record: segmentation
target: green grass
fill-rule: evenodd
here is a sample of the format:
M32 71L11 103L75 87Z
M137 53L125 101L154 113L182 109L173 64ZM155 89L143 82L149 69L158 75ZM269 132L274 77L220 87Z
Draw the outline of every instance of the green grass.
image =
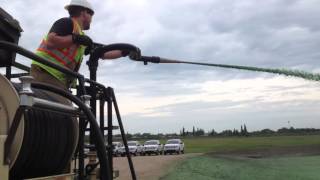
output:
M188 159L178 166L166 176L160 179L165 180L239 180L320 180L320 156L293 157L260 159L231 159L217 158L206 156L201 156Z
M183 140L185 144L186 153L204 153L222 151L244 150L251 149L267 148L278 147L301 146L308 145L313 145L320 144L320 135L310 135L308 136L282 136L260 137L229 137L223 138L207 137L185 138Z
M225 158L212 156L216 152L221 152L243 150L268 149L270 148L306 146L320 144L320 135L311 135L309 136L283 136L261 137L236 137L216 138L210 137L188 138L184 139L187 154L188 153L206 153L206 154L188 159L182 162L169 172L170 173L161 179L163 180L219 180L316 180L320 179L320 156L304 156L296 157L292 156L255 159L234 157Z

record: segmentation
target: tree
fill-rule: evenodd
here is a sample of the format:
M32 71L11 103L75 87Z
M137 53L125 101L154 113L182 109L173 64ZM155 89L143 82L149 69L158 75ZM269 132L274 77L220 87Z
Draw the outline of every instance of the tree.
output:
M244 123L244 128L243 129L245 137L246 136L248 136L248 132L245 124Z
M275 132L269 129L264 129L259 132L263 135L267 135L275 133Z
M150 133L146 133L140 134L140 133L136 135L139 137L148 138L152 138L152 135Z
M219 135L226 136L232 136L233 134L232 130L225 130L220 133L219 134Z
M217 134L213 128L212 130L208 132L209 136L215 136Z
M199 130L197 127L197 131L195 133L196 136L202 136L206 133L205 132L204 130L200 128Z
M126 138L129 139L133 138L132 137L132 133L131 135L128 131L126 134Z
M193 125L193 128L192 135L195 136L195 127Z
M233 135L236 136L240 135L239 134L239 131L235 129L233 131Z

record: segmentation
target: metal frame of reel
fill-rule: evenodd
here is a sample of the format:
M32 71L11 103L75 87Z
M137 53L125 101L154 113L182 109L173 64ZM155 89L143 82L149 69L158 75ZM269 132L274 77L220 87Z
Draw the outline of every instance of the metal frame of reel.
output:
M8 79L19 77L23 85L23 89L19 92L21 101L19 107L16 112L12 125L9 130L8 136L5 143L5 150L4 163L11 163L8 157L13 139L23 112L31 108L39 108L49 110L53 110L57 112L72 114L79 117L79 130L78 153L75 157L78 157L78 168L75 169L79 180L85 180L96 167L100 164L100 179L107 180L113 179L113 167L112 142L113 138L112 133L113 128L112 117L112 105L116 114L129 165L132 177L132 179L136 179L134 168L128 147L124 129L114 91L111 87L107 87L96 82L96 73L98 65L98 61L102 54L108 51L115 50L123 50L134 51L138 49L134 46L129 44L120 44L102 45L100 44L91 50L88 64L90 72L90 79L86 79L83 75L72 71L68 69L53 63L13 43L5 41L0 41L0 49L16 53L56 69L67 75L78 79L79 85L77 89L77 97L70 93L47 84L33 83L31 77L23 77L26 73L11 75L11 67L7 67L7 71L6 75ZM79 108L69 107L65 105L33 97L33 93L31 87L53 92L66 98L77 104ZM97 150L99 162L91 166L84 167L84 138L86 129L90 131L90 143L94 144ZM96 101L100 100L100 127L95 119L96 113ZM105 102L107 102L108 118L108 126L104 127L104 110ZM104 138L104 130L108 130L107 137L108 145L105 147ZM29 68L23 65L17 68L27 71ZM89 122L91 128L86 128ZM84 84L89 83L90 87Z

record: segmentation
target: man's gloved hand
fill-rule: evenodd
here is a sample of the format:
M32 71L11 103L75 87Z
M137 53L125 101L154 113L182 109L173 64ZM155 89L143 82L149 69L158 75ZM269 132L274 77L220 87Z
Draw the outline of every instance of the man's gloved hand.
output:
M133 60L137 60L141 58L141 52L139 48L135 48L137 49L134 51L130 51L129 54L129 58Z
M72 34L72 39L73 43L86 46L89 47L91 47L93 43L92 39L89 36L76 34Z
M85 49L84 55L86 55L90 54L92 47L93 46L87 46Z

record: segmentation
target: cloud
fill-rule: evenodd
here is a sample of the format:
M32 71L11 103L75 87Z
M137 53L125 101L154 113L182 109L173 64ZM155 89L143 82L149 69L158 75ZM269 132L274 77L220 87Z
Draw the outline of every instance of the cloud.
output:
M277 68L298 69L316 73L320 73L319 63L320 29L318 14L320 7L317 0L271 0L262 2L251 0L242 1L230 0L221 1L215 0L152 1L142 0L137 1L129 0L118 1L114 0L103 1L91 0L96 12L93 18L91 29L86 33L96 41L107 44L121 42L131 43L139 47L145 55L153 55L175 59L203 62ZM311 126L318 126L315 121L319 116L314 107L318 106L319 96L319 84L299 79L254 72L179 64L171 65L163 64L159 65L153 64L146 65L123 58L116 61L99 61L98 81L108 86L114 87L129 130L135 132L149 130L153 132L175 132L183 126L191 127L195 124L206 128L214 127L218 129L233 128L244 122L251 128L280 127L285 125L288 119L293 120L298 127ZM24 31L20 40L20 45L32 51L36 49L41 39L47 32L54 21L61 17L67 16L67 12L63 8L69 1L65 0L60 2L46 0L41 3L33 0L0 2L1 6L20 21ZM87 66L83 64L81 71L85 76L89 75ZM18 55L18 60L25 64L30 64L29 60Z
M156 132L156 128L161 128L161 131L170 132L174 129L180 129L182 126L187 127L197 126L209 130L213 128L220 131L227 127L232 129L237 127L244 123L251 126L251 130L261 129L264 125L269 128L275 129L285 126L288 119L301 127L319 127L318 120L319 114L316 109L320 104L320 95L318 92L319 86L317 83L305 81L300 79L293 79L282 77L275 77L273 78L237 79L226 81L209 81L203 84L194 85L194 89L199 89L200 93L190 95L182 93L152 97L147 97L142 94L138 94L126 96L119 96L120 107L123 108L124 122L128 124L131 131L137 132L141 129L148 129ZM138 124L143 123L140 127L132 124ZM157 124L161 122L165 123L161 126ZM171 129L166 129L163 127L170 127ZM182 88L179 92L183 92Z

